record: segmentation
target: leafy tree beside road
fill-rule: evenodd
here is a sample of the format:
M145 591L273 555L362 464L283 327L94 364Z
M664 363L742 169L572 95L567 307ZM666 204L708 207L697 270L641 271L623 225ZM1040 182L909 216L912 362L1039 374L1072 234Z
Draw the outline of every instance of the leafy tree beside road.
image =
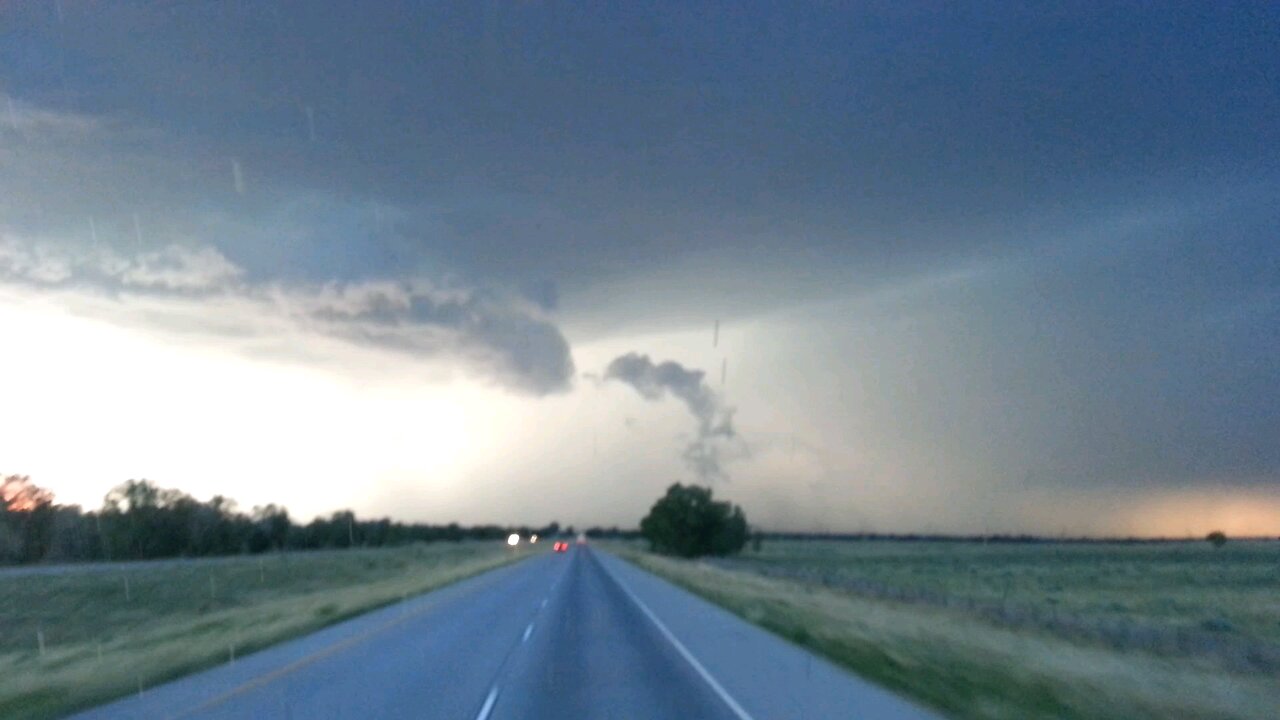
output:
M656 552L684 557L696 557L706 555L727 555L740 551L747 542L748 532L745 516L741 508L726 501L715 501L709 488L692 485L686 486L676 483L669 487L665 495L656 502L648 514L641 522L641 532Z

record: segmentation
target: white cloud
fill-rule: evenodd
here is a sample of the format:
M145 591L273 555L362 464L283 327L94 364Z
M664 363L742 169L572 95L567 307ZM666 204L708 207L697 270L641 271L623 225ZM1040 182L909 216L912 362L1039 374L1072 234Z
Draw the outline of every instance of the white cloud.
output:
M0 110L5 113L0 128L29 137L34 134L45 136L70 134L81 135L93 132L102 127L104 121L99 118L84 114L56 111L38 107L17 99L9 95L0 95Z
M208 290L230 287L244 272L214 248L206 247L189 248L177 245L171 245L158 251L144 253L122 263L116 276L124 286L170 290Z
M58 252L51 252L46 246L28 246L0 235L0 277L8 276L43 284L57 284L65 281L72 276L72 268L68 258Z
M0 277L41 285L74 284L167 291L208 291L231 288L244 272L213 247L172 244L159 249L128 256L103 247L77 251L56 243L23 241L14 236L0 235Z

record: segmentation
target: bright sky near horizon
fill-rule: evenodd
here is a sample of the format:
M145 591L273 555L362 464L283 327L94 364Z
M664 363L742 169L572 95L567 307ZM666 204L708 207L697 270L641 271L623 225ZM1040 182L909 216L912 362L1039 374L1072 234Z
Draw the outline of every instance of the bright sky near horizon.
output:
M95 508L109 488L131 477L251 505L280 502L301 519L343 508L407 520L632 525L671 481L700 481L743 506L754 525L783 530L1109 534L1280 534L1280 8L1265 2L1019 9L997 2L944 8L934 3L438 3L221 3L151 7L66 1L0 5L0 473L28 474L63 500Z

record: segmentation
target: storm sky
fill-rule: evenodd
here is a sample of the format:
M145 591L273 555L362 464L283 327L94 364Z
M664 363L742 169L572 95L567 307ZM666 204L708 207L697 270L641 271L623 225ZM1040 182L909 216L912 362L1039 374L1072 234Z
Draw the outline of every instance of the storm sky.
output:
M97 508L108 488L131 477L251 504L284 503L301 519L342 508L407 520L633 525L673 480L709 483L763 529L1100 534L1280 533L1280 10L1275 3L1071 3L1021 10L1004 3L351 3L227 2L150 6L64 1L0 5L0 473L29 474L63 500Z

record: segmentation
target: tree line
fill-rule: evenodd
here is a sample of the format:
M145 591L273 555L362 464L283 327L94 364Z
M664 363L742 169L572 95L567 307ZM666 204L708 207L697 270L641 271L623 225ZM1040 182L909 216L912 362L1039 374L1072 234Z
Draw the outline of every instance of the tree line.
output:
M28 476L12 475L0 478L0 564L130 560L223 555L288 550L391 546L415 542L497 540L510 534L554 536L563 532L555 521L545 527L408 523L382 519L359 519L348 509L302 524L294 521L285 508L271 504L242 511L234 501L219 495L204 503L181 491L160 487L147 480L130 480L109 491L100 510L84 511L78 506L55 504L53 494L33 483ZM573 527L562 529L571 535Z

